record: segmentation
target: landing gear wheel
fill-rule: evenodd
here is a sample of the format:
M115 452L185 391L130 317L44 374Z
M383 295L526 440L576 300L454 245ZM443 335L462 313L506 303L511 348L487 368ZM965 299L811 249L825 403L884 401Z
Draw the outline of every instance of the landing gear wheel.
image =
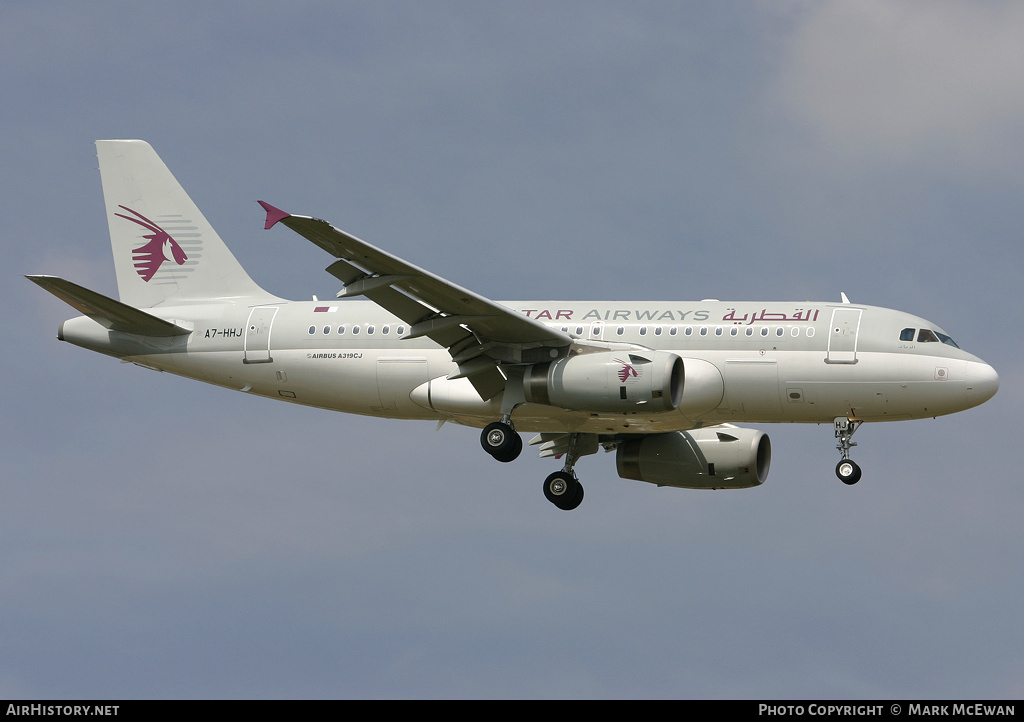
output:
M502 452L497 452L493 454L494 458L500 462L507 463L517 459L523 448L523 442L520 434L512 433L513 443L512 447Z
M521 452L523 447L522 439L511 426L502 422L493 422L486 426L481 435L481 447L500 462L510 462L517 458Z
M568 511L577 508L584 498L584 491L582 486L572 474L560 470L548 476L545 480L543 488L545 497L553 504L560 509Z
M837 464L835 472L838 478L844 483L848 485L856 484L861 479L861 470L858 464L851 460L847 459L843 459Z

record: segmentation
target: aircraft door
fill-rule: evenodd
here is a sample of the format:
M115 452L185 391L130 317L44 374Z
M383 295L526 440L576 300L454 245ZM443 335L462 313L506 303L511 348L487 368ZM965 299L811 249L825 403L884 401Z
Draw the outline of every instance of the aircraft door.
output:
M847 364L857 363L856 353L859 328L862 313L862 309L852 308L834 308L829 331L829 339L826 363Z
M270 350L270 338L272 324L279 307L254 307L251 311L246 326L244 341L244 356L243 363L249 364L254 363L269 363L273 361Z

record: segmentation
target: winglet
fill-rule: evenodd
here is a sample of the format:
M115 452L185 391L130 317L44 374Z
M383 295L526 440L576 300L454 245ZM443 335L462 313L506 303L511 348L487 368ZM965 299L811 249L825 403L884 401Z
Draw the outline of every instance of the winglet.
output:
M279 209L263 201L257 201L267 213L267 216L265 224L265 230L269 230L277 223L291 216L292 215Z

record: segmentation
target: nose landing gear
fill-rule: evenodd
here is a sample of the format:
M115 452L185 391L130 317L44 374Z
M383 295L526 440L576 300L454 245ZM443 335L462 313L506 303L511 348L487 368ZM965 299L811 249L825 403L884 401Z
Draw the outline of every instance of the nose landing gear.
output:
M843 457L836 467L835 472L840 481L848 485L856 484L861 479L861 470L858 464L850 459L850 449L858 444L850 440L862 422L852 420L846 417L838 417L834 420L835 430L835 436L838 441L837 448Z
M836 471L837 477L846 484L852 485L858 482L861 477L861 470L858 464L848 459L844 459L837 464Z

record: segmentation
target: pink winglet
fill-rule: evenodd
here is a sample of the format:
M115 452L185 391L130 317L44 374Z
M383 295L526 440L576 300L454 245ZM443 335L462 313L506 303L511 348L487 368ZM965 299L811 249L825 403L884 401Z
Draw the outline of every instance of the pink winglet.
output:
M265 224L265 230L271 229L276 223L289 217L291 214L283 211L263 201L257 201L267 213L267 216Z

